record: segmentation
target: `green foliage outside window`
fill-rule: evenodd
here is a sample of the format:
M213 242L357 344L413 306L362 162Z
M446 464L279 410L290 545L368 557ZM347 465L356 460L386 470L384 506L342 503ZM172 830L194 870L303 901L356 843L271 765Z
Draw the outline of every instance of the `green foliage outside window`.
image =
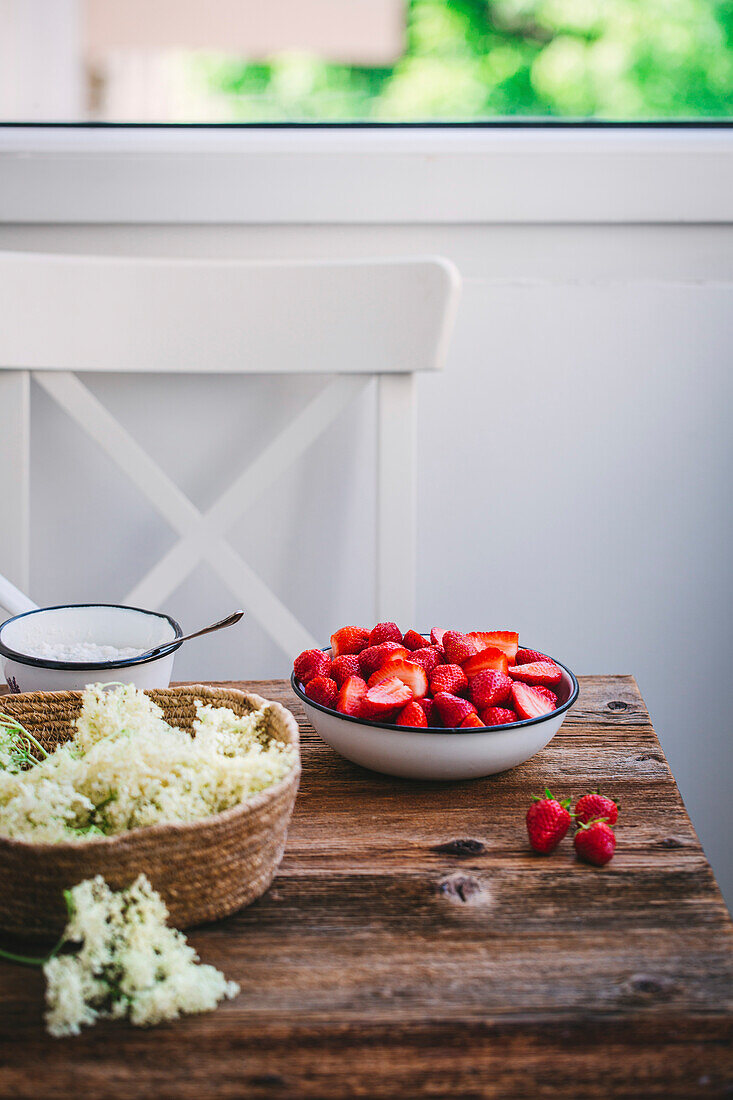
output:
M543 116L631 120L733 116L733 2L717 0L409 0L405 52L392 67L372 68L336 64L305 54L282 54L255 64L208 54L195 63L210 92L226 98L233 121L374 121L467 120L508 116Z

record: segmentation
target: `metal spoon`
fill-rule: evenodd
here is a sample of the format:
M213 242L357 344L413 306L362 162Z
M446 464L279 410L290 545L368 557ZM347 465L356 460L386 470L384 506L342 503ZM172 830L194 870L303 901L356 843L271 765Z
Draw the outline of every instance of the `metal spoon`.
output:
M240 621L246 612L240 609L220 620L197 631L161 644L149 650L142 653L135 658L136 662L143 658L149 658L179 645L183 642L233 625Z

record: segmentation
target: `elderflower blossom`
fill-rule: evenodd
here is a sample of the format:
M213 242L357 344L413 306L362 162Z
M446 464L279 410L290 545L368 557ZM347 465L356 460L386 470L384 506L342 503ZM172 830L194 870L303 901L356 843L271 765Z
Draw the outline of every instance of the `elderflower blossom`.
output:
M230 708L220 708L197 701L193 733L167 725L160 707L132 684L106 689L98 683L84 690L82 708L72 738L32 767L14 771L3 766L5 755L0 745L0 835L42 843L73 842L166 822L193 822L230 808L274 784L290 772L296 761L295 749L271 737L269 717L270 704L240 718Z
M128 1019L134 1026L150 1026L185 1015L213 1010L222 999L235 997L240 992L238 984L227 980L214 966L201 964L195 951L182 933L167 926L168 909L142 873L128 889L114 893L100 876L82 882L66 893L70 916L61 943L79 943L76 954L54 955L43 967L46 979L47 1029L54 1038L79 1034L82 1026L91 1026L100 1018Z

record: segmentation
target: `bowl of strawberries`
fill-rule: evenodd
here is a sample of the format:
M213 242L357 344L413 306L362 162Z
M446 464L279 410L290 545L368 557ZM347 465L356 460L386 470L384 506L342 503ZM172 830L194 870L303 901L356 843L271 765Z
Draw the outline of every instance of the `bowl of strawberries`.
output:
M504 771L525 761L550 743L580 691L576 677L565 665L544 653L519 645L519 633L505 630L463 632L433 628L428 635L409 629L404 635L395 623L378 623L372 630L348 625L333 633L329 648L305 650L295 660L290 684L305 707L306 715L323 740L349 760L376 771L405 778L442 781L471 779Z

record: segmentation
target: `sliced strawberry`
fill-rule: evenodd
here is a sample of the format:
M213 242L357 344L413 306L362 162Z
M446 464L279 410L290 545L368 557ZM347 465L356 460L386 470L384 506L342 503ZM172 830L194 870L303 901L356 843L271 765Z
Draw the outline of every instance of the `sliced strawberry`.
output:
M509 674L512 678L534 686L541 685L550 685L558 683L562 678L562 670L553 661L530 662L520 666L512 666L509 670Z
M369 687L362 700L361 714L366 717L382 718L399 709L400 710L412 701L412 692L403 682L396 677L391 677Z
M439 726L440 722L438 713L433 699L428 696L426 696L416 701L418 705L422 708L426 717L428 726Z
M556 693L547 687L541 686L533 685L536 692L548 700L551 704L553 709L557 709L558 701Z
M333 661L329 674L336 682L340 689L346 680L351 676L356 676L360 675L360 669L358 656L354 654L344 654Z
M296 679L305 685L316 676L329 676L331 667L331 658L325 653L318 649L311 649L301 653L294 661L294 672Z
M460 665L450 664L444 664L437 667L430 675L430 689L433 696L443 692L458 694L464 693L468 685L468 680Z
M326 707L333 708L336 702L338 691L337 684L333 679L322 676L317 676L310 680L305 689L305 694L314 701Z
M482 722L486 726L502 725L517 722L519 717L514 710L502 707L488 707L481 710L480 715Z
M398 654L407 656L408 650L394 642L388 641L376 646L371 646L361 651L359 655L359 664L362 675L367 678L375 671L390 657Z
M484 728L484 723L476 713L469 713L461 724L461 728Z
M369 635L368 645L372 646L380 644L386 641L392 641L402 645L402 633L394 622L384 622L376 625L371 631Z
M343 654L358 654L368 645L369 637L369 631L355 626L346 626L335 632L331 637L332 656L335 658Z
M455 631L446 631L443 637L442 645L446 655L447 662L453 664L462 664L469 658L477 652L477 644L465 634Z
M395 676L410 688L412 692L413 699L423 698L428 693L428 679L425 670L421 664L402 657L391 657L374 676L386 677Z
M435 628L431 628L431 640L433 644L442 647L443 639L447 629Z
M409 660L414 661L422 665L429 676L441 662L441 652L436 646L429 646L411 652L409 656Z
M550 702L532 687L520 682L514 682L512 689L512 699L514 707L520 719L532 719L550 713L555 709Z
M511 631L475 631L468 635L476 644L479 649L484 649L489 647L501 649L506 654L510 664L514 663L517 654L519 637L518 633Z
M418 703L413 701L407 704L407 706L401 711L396 720L397 726L418 727L426 728L428 725L427 717L423 709Z
M506 674L509 666L507 656L501 649L491 647L483 650L468 658L463 664L463 670L469 680L481 672L488 670L494 670Z
M494 706L504 701L509 697L512 687L512 680L507 674L494 670L484 670L473 677L469 684L469 696L479 710L487 707Z
M535 650L519 648L517 652L515 663L519 665L537 661L544 661L549 659L546 655Z
M405 634L402 643L407 649L411 651L418 650L425 647L427 643L423 635L412 629L410 629Z
M450 728L459 728L468 715L475 712L475 706L467 700L447 692L439 692L435 697L434 702L444 726Z
M342 713L353 716L360 713L363 699L367 691L367 684L359 675L353 675L344 680L336 702L336 709Z

